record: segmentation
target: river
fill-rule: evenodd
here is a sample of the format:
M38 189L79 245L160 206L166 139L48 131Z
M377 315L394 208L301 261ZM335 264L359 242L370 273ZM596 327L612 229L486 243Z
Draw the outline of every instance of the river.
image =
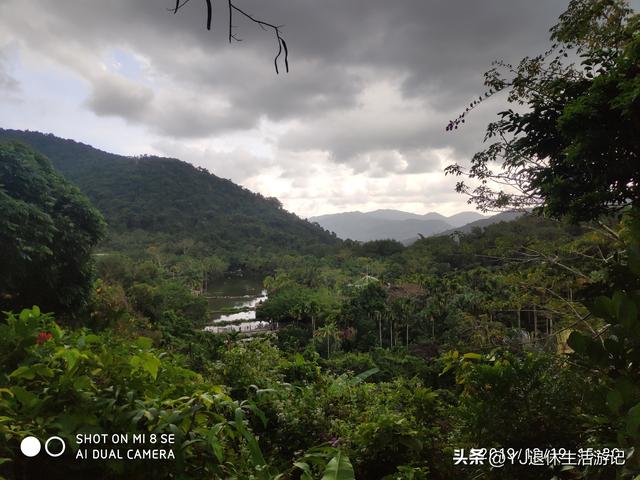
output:
M214 333L225 333L235 331L248 331L269 326L266 322L256 321L256 307L263 301L267 299L267 291L263 288L262 277L246 277L232 276L220 280L211 284L204 294L208 301L211 312L210 325L206 326L205 330ZM227 322L235 322L230 324Z

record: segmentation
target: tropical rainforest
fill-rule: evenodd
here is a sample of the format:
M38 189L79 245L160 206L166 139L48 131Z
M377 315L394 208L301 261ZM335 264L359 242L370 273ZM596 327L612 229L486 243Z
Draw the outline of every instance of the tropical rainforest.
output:
M176 159L118 156L44 133L0 130L0 441L0 476L9 479L68 478L405 479L640 479L640 16L619 0L572 0L551 33L553 49L515 65L497 64L485 76L487 92L450 123L443 134L464 135L464 118L501 90L514 105L487 127L487 148L473 157L470 168L452 164L446 172L462 177L457 189L484 210L526 209L528 213L511 221L419 240L407 247L394 240L346 241L284 210L277 198L266 198ZM231 275L260 275L269 297L257 307L256 317L271 327L255 334L206 332L211 312L204 294L208 285ZM151 449L164 437L170 458L127 461L112 457L83 460L83 435L141 434ZM617 462L598 461L476 462L460 454L480 449L624 452ZM20 441L29 435L42 439L58 436L67 447L59 456L26 457L20 453Z

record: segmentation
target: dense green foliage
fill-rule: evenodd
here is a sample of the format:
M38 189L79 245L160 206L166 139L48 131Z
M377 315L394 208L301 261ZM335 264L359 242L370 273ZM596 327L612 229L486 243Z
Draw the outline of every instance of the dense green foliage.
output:
M72 445L77 432L176 433L175 461L138 463L113 460L79 464L70 456L54 470L67 478L94 474L114 478L139 478L152 472L160 477L178 473L187 477L268 478L281 474L286 478L318 478L348 457L346 470L363 479L394 478L550 478L553 472L544 468L507 467L497 473L486 466L452 466L453 448L486 447L537 448L618 445L609 426L601 431L589 423L610 411L612 426L618 422L605 402L607 383L575 373L581 369L556 356L556 336L523 324L520 329L496 313L505 306L531 301L543 316L553 311L556 331L580 328L566 302L530 287L527 280L556 287L590 288L611 277L592 268L593 281L587 283L556 264L542 264L552 253L584 270L596 264L578 255L607 245L602 235L529 216L515 222L496 225L457 239L425 239L412 247L383 258L367 259L345 249L322 260L292 256L285 270L266 281L272 295L259 311L278 316L283 326L274 341L205 334L192 329L202 318L199 301L181 281L147 267L109 268L108 282L97 283L92 303L101 333L84 330L63 331L36 309L8 318L0 333L3 371L2 395L2 448L14 462L5 463L5 474L18 477L33 468L47 468L45 458L29 463L15 454L19 439L30 433L40 438L59 433ZM380 271L388 284L360 273L363 265ZM522 263L524 249L542 249L536 261ZM398 278L398 266L417 258L424 260ZM587 473L586 478L609 478L610 468ZM324 335L333 327L329 350ZM404 327L410 325L408 343ZM381 322L383 339L377 336Z
M78 161L67 149L82 149L93 169L122 167L129 177L105 176L90 182L90 170L76 170L77 180L112 222L111 253L98 255L98 276L90 292L82 290L84 328L62 329L37 307L6 314L0 326L0 476L30 479L46 470L51 478L196 478L366 480L389 479L637 479L640 474L640 219L635 203L637 142L616 114L637 115L637 32L632 31L637 19L617 0L573 0L552 34L559 42L574 42L589 60L600 54L599 69L575 79L562 69L533 71L527 59L519 76L540 82L555 104L533 95L527 114L506 113L502 127L522 119L517 149L545 157L543 169L518 179L554 219L529 216L460 234L420 240L406 249L396 242L340 243L309 225L226 183L216 194L236 192L232 197L197 196L220 180L170 160L109 158L94 150L37 134L18 134L49 146L61 169ZM1 191L3 238L14 250L49 254L50 240L28 222L38 220L45 227L62 222L69 237L83 234L83 222L66 222L70 214L94 212L41 158L24 147L9 145L1 153L24 172ZM212 334L201 331L210 313L202 293L207 284L231 269L260 264L271 270L263 282L269 298L258 307L257 316L278 328L269 332ZM171 461L124 462L116 459L88 462L75 459L77 433L175 434ZM625 465L546 465L454 463L456 452L478 448L624 449ZM259 204L265 221L288 218L297 226L272 237L264 222L239 235L247 241L233 242L213 233L218 227L249 228L236 213ZM64 437L70 450L55 461L43 455L30 460L19 454L19 442L25 435ZM171 191L177 178L195 182L181 186L205 225L201 230L195 216L173 214L153 182ZM587 112L600 122L587 127L588 139L571 122ZM480 189L477 199L498 205L515 199ZM33 265L13 262L5 277L16 278ZM7 283L0 283L2 298L37 294L26 289L12 295ZM70 195L79 202L68 208L45 210ZM207 217L208 200L221 202L210 207L233 214ZM618 215L598 216L610 206L627 206ZM560 214L592 221L577 225L566 222ZM63 185L52 189L13 188L22 185ZM514 99L523 99L523 83L514 83ZM302 254L304 240L323 249ZM483 169L481 153L474 174L490 179ZM136 204L130 179L142 193ZM99 196L107 191L122 193L122 198ZM149 169L151 183L137 177ZM291 254L270 256L290 247ZM109 177L125 182L116 188ZM623 168L610 167L619 159Z
M589 220L630 205L638 206L640 199L640 142L637 137L640 126L640 82L639 77L640 53L640 15L634 14L625 0L573 0L552 31L553 46L544 54L524 59L516 66L501 61L485 75L485 84L489 89L486 96L508 89L508 100L515 105L526 105L527 109L511 108L500 113L500 119L488 125L486 139L492 141L488 148L474 156L468 174L481 181L480 186L472 190L462 182L457 190L471 194L470 200L487 209L521 206L542 206L550 216L566 215L578 220ZM458 175L466 171L459 165L451 165L446 171ZM468 109L447 129L457 129ZM491 190L490 185L494 179L500 184L500 190ZM579 57L579 64L567 63L567 57Z
M21 144L0 144L0 310L19 309L37 303L47 309L64 314L75 313L85 302L91 283L91 251L104 231L102 218L75 186L63 179L46 158Z
M19 316L9 315L0 330L0 349L4 375L0 386L1 432L0 451L13 460L9 473L17 478L35 478L46 470L51 478L138 478L179 476L183 478L273 478L274 471L298 468L293 465L273 464L278 457L264 455L251 428L254 422L266 426L266 419L254 401L234 401L224 387L205 381L202 376L183 367L180 360L153 349L151 339L143 337L133 340L112 339L80 330L69 333L59 328L49 316L35 309L22 311ZM151 439L151 435L173 434L175 440L162 446L167 451L172 451L176 459L169 461L72 461L82 447L74 441L76 434L99 434L112 432L143 433ZM28 434L43 438L57 434L73 447L62 462L41 456L32 460L16 454L19 441ZM336 451L327 447L316 459L328 463ZM149 440L145 444L147 448L159 448Z
M267 263L275 253L290 252L320 253L339 242L336 238L318 226L305 221L284 210L277 199L263 197L206 171L175 159L146 156L133 158L110 154L80 143L35 132L10 130L0 130L0 140L15 140L23 142L49 158L55 167L69 180L76 184L103 214L109 226L109 236L100 249L140 252L153 245L173 250L178 255L187 252L194 257L217 255L231 260L232 268L241 268L247 263Z
M628 449L640 446L640 370L638 366L640 358L640 219L636 210L626 218L620 233L620 241L625 247L620 253L620 263L614 266L592 291L601 293L596 297L591 297L585 302L589 308L589 314L605 320L606 325L596 334L573 332L567 341L574 350L582 371L590 380L592 392L587 398L600 416L589 419L595 435L611 444L620 445ZM637 472L640 461L636 455L633 466Z

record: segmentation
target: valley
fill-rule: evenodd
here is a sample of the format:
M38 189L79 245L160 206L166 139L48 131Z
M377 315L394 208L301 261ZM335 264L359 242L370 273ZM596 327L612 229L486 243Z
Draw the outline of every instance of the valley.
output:
M626 0L582 0L527 2L252 2L57 2L9 0L0 17L0 106L0 197L0 480L152 479L201 480L639 480L640 469L640 13Z

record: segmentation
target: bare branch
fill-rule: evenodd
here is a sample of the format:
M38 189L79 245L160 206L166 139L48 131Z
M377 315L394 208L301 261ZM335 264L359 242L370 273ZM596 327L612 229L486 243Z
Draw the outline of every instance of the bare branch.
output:
M212 5L211 0L204 0L206 1L207 9L207 30L211 30L212 16Z
M279 75L279 61L282 56L283 58L286 72L289 73L289 63L288 61L289 53L287 44L281 34L281 30L282 26L277 25L258 19L243 10L234 4L232 0L227 0L228 10L228 39L230 44L233 41L242 41L237 35L233 33L233 13L236 12L258 25L261 29L266 30L270 29L274 32L278 46L278 50L274 60L275 71ZM206 22L207 30L211 30L212 26L212 19L213 9L212 0L205 0L207 12L207 20ZM191 0L176 0L175 6L168 10L175 14Z
M546 291L567 305L578 319L578 322L583 323L592 333L595 337L596 332L587 320L591 315L590 311L583 315L574 307L573 303L567 300L556 292L548 288L544 288L545 292Z
M240 41L234 36L232 32L233 28L232 21L233 23L233 11L232 4L231 0L228 0L228 27L229 39L229 43L231 43L232 39L236 39L236 41Z
M605 231L610 235L610 237L617 241L621 239L620 238L619 234L612 229L601 221L602 220L598 220L598 225Z
M176 0L176 4L174 8L172 9L168 9L168 10L173 12L173 14L176 14L180 8L181 8L189 2L191 0L184 0L183 3L180 3L180 0Z
M543 258L550 263L558 266L572 273L577 276L585 279L590 281L591 279L589 276L576 269L564 264L559 261L557 255L556 257L552 257L529 247L523 247L523 248L532 252L542 258Z
M279 73L278 61L284 50L284 57L285 69L287 73L289 72L288 55L288 49L284 40L281 35L281 27L258 19L249 14L238 7L230 0L229 0L228 4L231 11L236 11L262 28L268 28L273 30L276 37L276 41L278 42L278 51L274 59L274 64L277 75ZM231 21L231 13L230 15L230 23Z

